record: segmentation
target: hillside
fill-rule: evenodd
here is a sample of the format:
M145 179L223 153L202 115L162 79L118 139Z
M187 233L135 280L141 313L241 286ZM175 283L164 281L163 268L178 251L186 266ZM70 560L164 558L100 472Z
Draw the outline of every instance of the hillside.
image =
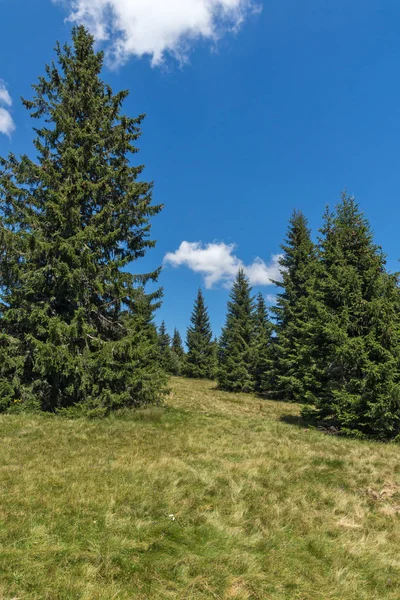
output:
M217 392L213 383L172 379L172 393L165 407L147 409L99 421L69 420L47 416L0 416L0 599L5 600L112 600L212 599L325 600L397 600L400 596L400 455L398 446L363 442L335 437L307 428L298 417L299 405L261 401L255 397Z

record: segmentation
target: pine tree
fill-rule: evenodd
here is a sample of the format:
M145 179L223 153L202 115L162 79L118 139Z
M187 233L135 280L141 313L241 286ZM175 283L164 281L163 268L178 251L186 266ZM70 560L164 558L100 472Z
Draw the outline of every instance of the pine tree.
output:
M272 340L272 333L273 329L269 317L265 301L261 293L258 293L256 300L256 305L254 313L254 330L251 345L252 355L252 372L254 380L254 389L257 393L261 393L265 394L270 391L271 371L272 362L271 358Z
M252 371L253 363L252 342L254 331L253 309L254 308L250 284L244 272L241 268L238 273L230 294L230 301L228 302L226 322L220 339L219 354L219 367L217 377L219 387L225 391L249 392L254 390L254 379Z
M185 372L188 377L197 378L205 378L212 379L215 374L215 354L212 341L212 332L208 312L201 289L199 289L198 293L191 316L191 324L187 331L186 345L188 349L186 357Z
M314 394L315 410L318 418L339 427L342 431L360 435L370 435L380 438L394 438L400 434L400 383L399 362L400 356L399 290L396 276L387 274L385 267L385 258L380 248L374 244L370 225L359 209L354 199L344 194L334 214L326 213L320 246L320 265L313 298L314 316L311 326L312 331L314 370L317 383Z
M273 392L276 397L286 400L305 402L308 390L312 383L312 378L309 351L309 330L310 308L309 297L312 292L315 276L316 264L315 247L312 241L305 216L300 212L294 211L290 220L287 235L285 242L281 247L283 252L279 262L282 276L282 281L274 283L283 290L277 297L277 303L274 308L276 339L273 345L274 365L271 375L271 383Z
M158 401L163 393L166 378L159 367L157 337L152 315L160 300L161 291L145 294L145 282L157 280L159 270L145 274L131 274L132 265L156 244L150 237L150 219L163 208L152 203L152 185L139 179L144 166L131 166L130 159L135 152L143 115L133 119L120 112L128 91L116 93L100 78L104 54L94 52L94 38L82 27L72 29L72 45L56 46L56 61L46 67L46 73L34 87L34 99L22 101L38 124L34 143L37 154L36 162L25 155L19 159L13 155L0 161L0 394L3 410L14 403L54 411L78 405L95 414L103 414L112 409Z

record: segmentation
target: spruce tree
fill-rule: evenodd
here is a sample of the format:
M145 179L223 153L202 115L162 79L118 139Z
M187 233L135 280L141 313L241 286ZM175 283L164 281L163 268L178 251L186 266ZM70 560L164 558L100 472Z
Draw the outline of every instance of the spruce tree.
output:
M149 238L151 218L161 211L162 206L152 204L152 185L140 179L144 166L133 166L130 161L136 151L143 115L132 118L121 113L128 91L115 93L101 78L104 54L94 51L94 39L82 26L72 31L72 45L56 46L56 61L47 66L45 73L34 87L34 99L22 101L38 124L34 142L37 158L11 156L0 161L0 388L1 409L15 404L55 411L77 405L94 414L103 414L112 409L158 401L163 393L166 378L159 366L157 335L151 316L159 303L161 291L145 294L145 282L157 280L159 270L145 274L132 274L133 266L156 243Z
M175 353L181 360L183 359L185 354L184 350L181 336L178 330L175 327L173 337L172 339L171 348Z
M316 382L314 396L315 412L319 419L339 427L342 431L360 435L370 435L380 438L393 439L400 434L400 384L399 361L400 348L399 295L397 276L388 274L385 268L385 258L380 248L374 244L370 225L359 209L354 199L344 194L334 214L326 213L320 244L320 260L313 298L314 317L311 323L313 348L312 355Z
M168 347L169 348L170 348L171 340L171 338L167 331L166 325L164 320L163 320L160 326L159 331L159 345L162 353L164 353Z
M159 329L158 336L160 356L161 366L166 372L171 374L174 371L175 367L171 349L171 338L167 331L165 321L162 321L161 325Z
M279 261L282 277L282 281L273 282L283 290L277 297L277 302L274 308L276 338L273 347L273 369L271 375L271 383L273 394L280 399L302 402L306 401L309 387L312 383L311 379L309 348L309 331L310 309L309 297L312 292L315 276L316 264L315 247L312 241L306 218L301 211L294 211L289 222L286 240L281 247L283 252Z
M214 377L216 376L218 368L219 358L219 341L217 336L213 339L212 346L212 350L213 360L212 358L214 373Z
M171 345L171 364L172 362L171 370L171 374L178 376L182 374L184 370L185 360L185 354L184 350L181 336L178 330L175 327Z
M268 310L263 296L260 292L256 298L256 304L254 314L254 329L251 346L252 354L252 372L254 379L254 390L258 393L264 394L270 391L271 373L271 368L272 362L271 358L272 340L272 325L269 319Z
M219 365L217 378L220 389L228 391L249 392L254 390L252 341L254 332L253 303L249 281L242 268L240 269L233 284L227 309L226 323L222 331L219 348Z
M186 343L188 350L186 356L185 372L188 377L197 378L205 378L212 379L215 374L215 354L212 339L212 332L208 312L201 289L199 289L190 320L191 324L187 331Z

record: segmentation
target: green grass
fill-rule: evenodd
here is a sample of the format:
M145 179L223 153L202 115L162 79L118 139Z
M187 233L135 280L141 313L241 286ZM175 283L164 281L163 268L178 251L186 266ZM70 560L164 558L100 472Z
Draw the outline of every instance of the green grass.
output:
M168 405L100 421L70 420L43 416L9 415L0 418L0 600L148 600L179 599L356 600L398 600L400 596L400 447L345 439L307 429L298 417L299 406L215 391L213 383L174 379Z

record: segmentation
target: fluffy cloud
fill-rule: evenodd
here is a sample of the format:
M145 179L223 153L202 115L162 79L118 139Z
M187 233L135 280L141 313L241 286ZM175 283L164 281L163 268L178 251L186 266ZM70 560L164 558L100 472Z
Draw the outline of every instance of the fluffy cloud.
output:
M229 285L235 277L239 268L244 269L252 285L268 286L273 284L271 280L280 280L279 262L279 255L273 255L268 265L260 258L256 258L252 264L246 265L234 254L235 244L213 243L205 245L199 242L191 242L183 241L177 250L166 254L164 258L164 264L169 264L175 267L185 266L204 277L206 287L209 288L218 283Z
M6 105L7 106L11 106L12 104L12 100L9 93L7 89L4 81L0 79L0 103L2 103Z
M2 105L9 107L12 105L12 100L9 93L3 80L0 79L0 132L10 137L12 132L15 130L15 125L11 116L10 112L5 108Z
M190 45L196 39L201 38L215 41L227 31L237 29L249 13L261 9L258 0L52 0L69 6L69 20L85 24L94 34L97 40L108 43L109 54L117 65L124 62L132 55L141 56L150 55L153 65L160 64L167 53L174 55L181 62L186 59Z

